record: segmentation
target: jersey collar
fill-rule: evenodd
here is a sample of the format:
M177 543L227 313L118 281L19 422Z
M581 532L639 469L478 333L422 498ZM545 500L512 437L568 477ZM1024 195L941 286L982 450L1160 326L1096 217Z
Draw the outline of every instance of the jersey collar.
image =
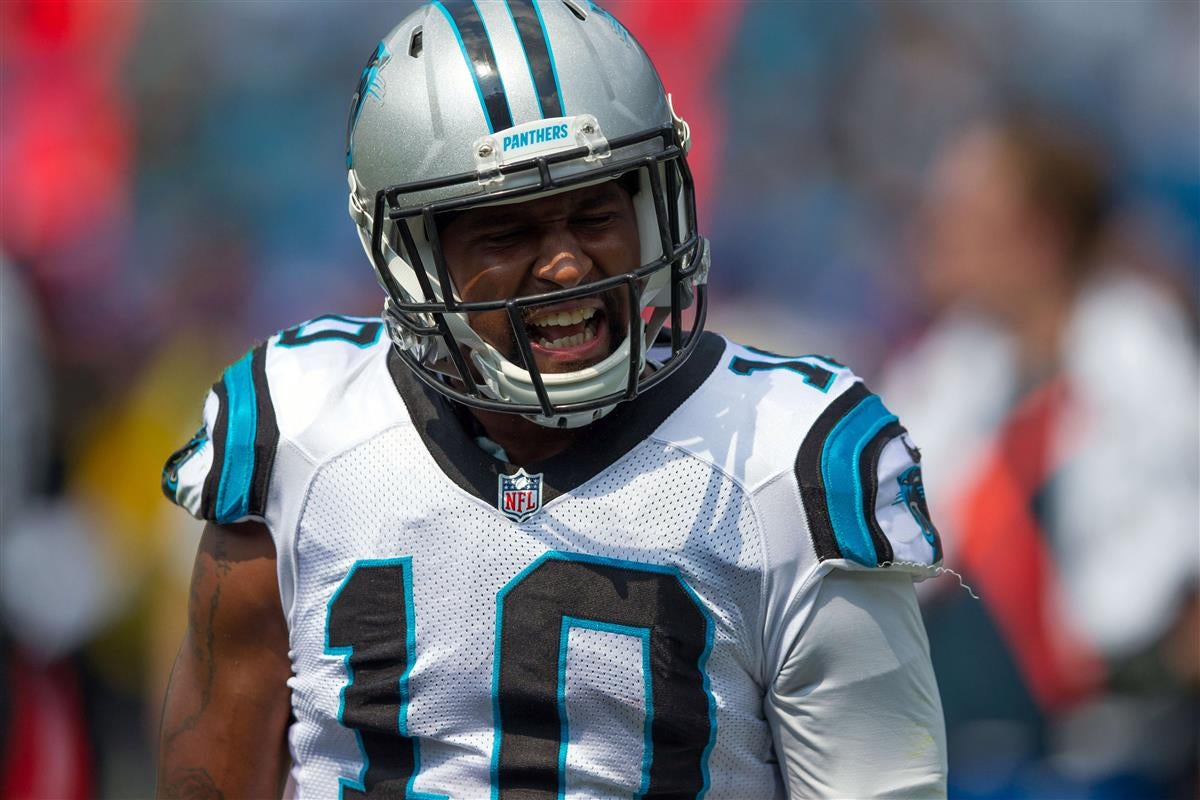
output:
M529 473L543 473L543 502L547 503L587 482L610 466L644 440L710 376L724 352L725 340L716 334L703 332L694 352L671 376L634 400L620 404L608 415L586 428L587 434L565 451L548 459L517 465L488 456L475 441L476 432L470 431L450 401L415 378L393 348L389 348L387 363L390 375L426 448L448 478L464 490L489 504L494 504L498 477L502 474L512 474L522 467Z

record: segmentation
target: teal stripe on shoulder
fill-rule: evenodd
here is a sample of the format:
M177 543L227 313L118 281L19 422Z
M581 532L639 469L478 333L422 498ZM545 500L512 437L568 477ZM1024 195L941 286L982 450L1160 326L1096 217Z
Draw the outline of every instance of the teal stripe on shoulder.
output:
M821 461L821 469L830 521L842 556L864 565L873 567L878 565L878 556L863 509L863 486L858 465L863 450L873 437L884 427L898 419L885 407L878 395L870 394L843 416L826 439Z
M257 403L251 365L253 354L252 349L226 370L223 379L228 400L226 437L216 502L216 522L226 524L245 518L249 512L249 502L255 463L255 439L257 428Z

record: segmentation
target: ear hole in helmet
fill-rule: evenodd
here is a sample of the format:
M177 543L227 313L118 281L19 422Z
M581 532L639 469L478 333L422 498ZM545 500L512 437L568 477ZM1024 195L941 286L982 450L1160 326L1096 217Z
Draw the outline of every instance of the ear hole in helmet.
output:
M587 20L587 11L575 0L563 0L563 4L571 11L573 15L581 21Z
M419 57L423 49L423 32L421 27L417 27L412 34L408 50L409 56L415 58Z

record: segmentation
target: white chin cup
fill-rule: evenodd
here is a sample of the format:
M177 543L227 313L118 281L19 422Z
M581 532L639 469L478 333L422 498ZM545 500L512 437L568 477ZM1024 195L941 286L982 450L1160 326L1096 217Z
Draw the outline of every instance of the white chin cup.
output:
M483 340L467 324L462 315L448 313L445 317L457 340L469 349L471 362L482 379L481 392L493 399L524 405L538 405L539 401L530 372L508 359L495 348ZM611 354L593 366L564 373L539 373L550 401L556 407L590 400L607 395L619 395L627 385L630 365L630 342L627 336ZM601 418L615 407L615 403L599 409L547 417L543 415L527 415L528 419L546 427L571 428L583 426ZM638 357L638 374L645 366L644 322L637 322L643 326L643 342Z

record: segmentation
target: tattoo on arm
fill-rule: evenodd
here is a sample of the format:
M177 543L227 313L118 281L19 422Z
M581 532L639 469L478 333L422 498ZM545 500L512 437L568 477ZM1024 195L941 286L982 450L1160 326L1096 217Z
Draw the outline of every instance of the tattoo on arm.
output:
M220 580L229 574L231 568L224 534L216 537L212 553L218 578L208 603L206 619L200 596L200 585L204 577L202 571L197 570L191 583L189 609L189 626L191 630L184 644L192 650L192 655L203 675L199 708L185 718L163 738L163 746L169 746L179 735L192 729L207 709L210 702L216 669L213 649L214 645L214 624L220 602L222 586ZM196 636L194 632L203 632L203 639ZM181 651L179 658L184 657Z
M216 786L212 778L207 771L201 768L187 768L177 770L173 772L165 787L163 798L167 800L224 800L224 795Z
M175 800L222 800L226 797L278 797L277 774L286 768L286 715L289 707L286 621L279 606L273 543L265 526L226 529L213 525L204 531L193 574L188 605L187 630L173 669L161 726L157 797ZM243 752L265 746L270 747L247 760ZM243 702L253 713L239 714L231 710Z

